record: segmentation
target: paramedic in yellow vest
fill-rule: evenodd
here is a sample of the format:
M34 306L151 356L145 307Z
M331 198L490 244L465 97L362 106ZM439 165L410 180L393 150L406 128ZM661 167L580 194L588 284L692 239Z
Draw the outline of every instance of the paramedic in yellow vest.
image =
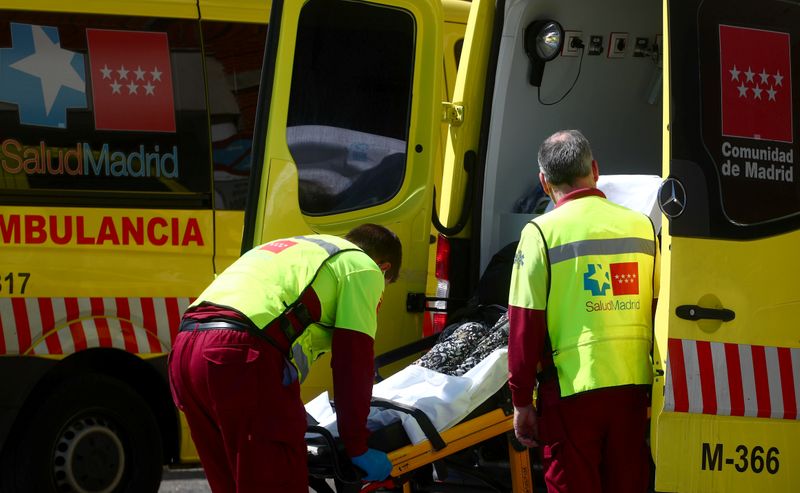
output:
M170 355L169 370L174 402L184 413L213 493L275 492L308 493L308 475L305 444L306 416L299 385L308 373L310 364L324 353L330 351L339 434L353 463L365 472L365 480L383 480L389 475L392 466L385 453L367 447L368 431L366 427L374 374L373 340L376 334L377 312L385 286L397 279L401 263L401 243L395 234L382 226L367 224L352 229L344 238L327 235L311 235L275 240L250 250L218 276L186 311Z
M539 149L540 182L556 208L534 219L523 229L514 262L509 297L509 379L514 407L514 430L519 441L529 447L540 447L548 493L645 493L649 482L649 450L646 444L648 394L652 379L651 344L658 271L658 246L650 218L610 202L596 186L599 172L587 139L577 130L560 131L546 139ZM538 381L537 406L532 407L532 397Z

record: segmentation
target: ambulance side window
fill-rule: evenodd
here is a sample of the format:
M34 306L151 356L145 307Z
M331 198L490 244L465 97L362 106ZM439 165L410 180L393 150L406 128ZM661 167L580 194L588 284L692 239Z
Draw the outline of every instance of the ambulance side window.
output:
M322 0L311 0L303 8L300 17L287 125L287 142L298 169L300 207L305 214L329 214L372 206L388 201L399 191L405 173L414 49L414 18L406 11L354 2L345 2L334 7Z
M101 205L119 207L201 208L210 206L210 172L207 117L198 26L196 21L120 16L0 11L0 195L4 203L79 205Z
M244 210L251 164L251 150L261 68L267 28L267 24L250 24L212 21L202 21L202 28L205 53L211 128L211 139L215 200L215 209Z

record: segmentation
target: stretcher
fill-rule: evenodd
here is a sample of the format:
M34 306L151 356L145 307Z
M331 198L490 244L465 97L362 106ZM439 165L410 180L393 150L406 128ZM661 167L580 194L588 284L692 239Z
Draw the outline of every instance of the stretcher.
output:
M415 482L430 476L431 466L454 469L463 475L471 476L496 491L511 491L515 493L533 493L533 476L529 450L517 442L513 432L513 410L507 385L507 350L503 348L493 353L462 377L450 377L413 365L376 384L373 389L373 400L368 426L372 430L369 446L386 452L393 466L390 478L384 482L362 483L358 473L350 463L336 437L335 416L325 392L305 406L312 420L306 437L311 487L319 493L333 492L328 483L333 482L338 492L374 491L383 488L402 488L402 492L411 492ZM502 446L503 461L507 456L511 487L479 468L463 468L451 459L488 444L496 451ZM389 359L408 353L407 348L397 354L389 355ZM380 363L389 364L386 357Z

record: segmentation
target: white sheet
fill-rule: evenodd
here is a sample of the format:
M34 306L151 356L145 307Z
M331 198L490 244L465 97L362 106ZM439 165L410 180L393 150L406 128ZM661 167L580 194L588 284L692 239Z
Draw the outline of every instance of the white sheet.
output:
M424 411L438 431L446 430L456 424L497 391L506 383L508 374L507 361L507 348L503 347L496 350L462 376L458 377L443 374L415 365L411 365L373 386L373 396L392 400L399 403L415 407ZM371 408L367 427L374 430L396 421L400 420L411 442L415 444L427 439L412 416L396 411ZM335 414L329 403L328 393L324 392L307 404L306 409L320 424L338 436Z
M657 175L605 175L601 174L596 185L606 196L609 200L613 202L648 215L653 222L656 232L660 230L662 216L657 204L658 191L663 179ZM551 201L547 206L546 211L552 210L554 206Z

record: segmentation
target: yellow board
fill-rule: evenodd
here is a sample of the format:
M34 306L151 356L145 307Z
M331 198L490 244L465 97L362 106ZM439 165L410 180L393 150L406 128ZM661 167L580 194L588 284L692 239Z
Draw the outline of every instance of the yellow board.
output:
M223 0L198 0L201 20L210 20L240 22L253 23L268 23L271 7L269 1L249 0L238 0L234 2Z
M155 12L164 17L189 19L198 17L196 0L148 0L140 1L130 0L124 1L84 0L70 1L67 8L63 1L53 0L40 0L32 1L10 0L3 3L2 8L14 10L30 10L60 12L66 11L78 13L116 15L153 16Z
M800 460L796 439L800 430L800 423L793 420L738 418L698 415L683 413L663 413L658 417L659 443L654 459L657 465L658 480L656 484L656 491L719 493L738 491L788 492L797 490L800 486L800 472L796 466Z
M3 264L15 271L30 274L24 291L10 292L7 288L0 296L55 297L59 296L86 297L98 296L117 297L196 296L198 287L211 281L211 259L214 246L213 226L210 211L161 210L141 209L137 210L63 207L55 208L4 206L0 208L0 233L3 243ZM125 282L108 282L123 277Z

